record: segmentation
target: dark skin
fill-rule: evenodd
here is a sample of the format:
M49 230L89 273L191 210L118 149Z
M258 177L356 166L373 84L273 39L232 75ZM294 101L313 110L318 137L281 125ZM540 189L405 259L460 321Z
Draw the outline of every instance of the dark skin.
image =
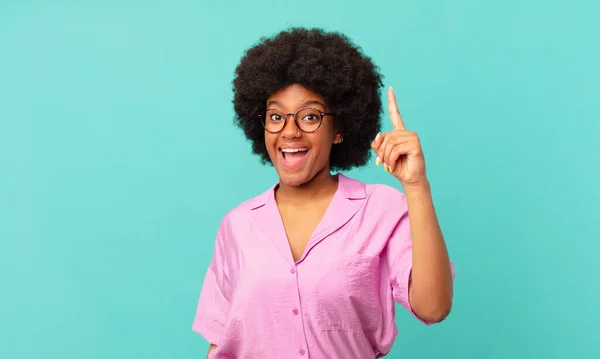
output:
M324 193L316 200L310 203L290 199L286 200L276 195L276 199L286 232L294 261L299 261L309 240L324 214L335 192L330 193Z
M388 91L388 101L392 131L377 136L372 143L372 148L377 157L376 164L384 163L384 169L398 179L404 188L409 214L413 252L412 280L409 286L409 299L411 307L420 318L432 322L441 322L449 313L452 305L453 283L449 259L444 240L433 205L430 184L426 176L425 162L418 135L407 130L397 107L395 95L391 87ZM272 162L280 178L280 184L276 190L275 197L289 241L291 253L296 261L301 257L308 241L324 214L337 188L337 180L330 173L330 149L342 140L342 135L335 129L333 117L325 116L320 128L314 133L301 132L290 116L283 130L275 134L265 131L265 144ZM324 112L330 110L322 97L299 85L292 85L273 94L267 101L267 107L274 107L285 112L294 112L310 103L310 107L314 107ZM291 165L281 158L281 147L302 147L309 150L301 164ZM217 347L211 344L209 352Z
M275 134L265 131L265 143L272 162L280 178L280 183L275 193L275 197L285 228L293 258L296 262L301 257L312 234L321 220L337 188L337 181L330 173L329 157L331 146L339 143L341 137L335 129L333 116L324 116L321 125L316 132L306 133L300 130L290 115L285 126L280 132ZM267 101L267 107L281 110L288 113L297 111L303 108L310 107L325 112L329 111L323 98L299 85L292 85L273 94ZM289 168L279 152L285 147L303 147L309 149L301 165Z

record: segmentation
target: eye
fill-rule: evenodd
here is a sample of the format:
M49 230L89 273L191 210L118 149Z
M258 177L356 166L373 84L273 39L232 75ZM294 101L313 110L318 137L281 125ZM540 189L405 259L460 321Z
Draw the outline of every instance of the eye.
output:
M312 109L308 109L303 111L299 114L303 122L319 122L321 118L321 117L320 113L316 110Z
M273 121L280 121L282 118L282 116L278 114L271 114L270 116L270 120Z

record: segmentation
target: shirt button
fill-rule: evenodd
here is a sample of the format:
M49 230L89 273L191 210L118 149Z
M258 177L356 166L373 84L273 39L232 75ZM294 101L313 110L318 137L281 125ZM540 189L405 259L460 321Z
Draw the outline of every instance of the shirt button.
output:
M290 271L291 274L295 274L296 272L295 268L291 268Z
M304 349L299 349L298 353L301 355L305 355L305 353L306 353Z
M292 312L294 315L298 315L299 314L299 310L297 309L293 309Z

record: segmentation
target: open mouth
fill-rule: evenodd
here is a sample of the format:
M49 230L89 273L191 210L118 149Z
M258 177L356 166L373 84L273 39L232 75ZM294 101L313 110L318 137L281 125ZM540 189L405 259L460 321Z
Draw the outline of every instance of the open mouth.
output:
M306 156L308 152L308 148L280 148L280 151L285 164L289 166L297 165L301 163Z

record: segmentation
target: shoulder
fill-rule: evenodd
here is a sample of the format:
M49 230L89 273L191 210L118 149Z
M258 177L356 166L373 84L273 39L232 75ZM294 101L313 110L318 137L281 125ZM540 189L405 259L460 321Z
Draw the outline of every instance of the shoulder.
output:
M406 198L403 192L396 188L389 185L376 183L374 184L366 184L366 189L367 197L371 200L381 201L386 202L401 203L406 202Z
M266 204L273 192L273 188L272 187L267 190L240 203L228 211L223 217L219 229L219 233L230 233L235 229L238 231L246 227L254 209L258 208Z
M356 188L361 188L364 195L366 209L372 212L395 213L403 213L407 210L406 195L398 189L390 185L379 183L365 183L354 178L346 177L345 179L346 185Z
M388 219L393 214L398 219L407 214L408 209L405 195L398 189L388 185L382 184L366 184L367 192L367 205L373 214L378 214Z

